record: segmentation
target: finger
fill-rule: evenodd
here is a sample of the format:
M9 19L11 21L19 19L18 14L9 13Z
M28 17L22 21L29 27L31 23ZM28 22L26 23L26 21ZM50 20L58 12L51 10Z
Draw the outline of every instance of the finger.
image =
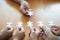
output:
M34 26L33 28L30 28L31 32L31 33L35 32Z
M36 31L34 27L31 27L30 30L31 34L32 33Z
M56 32L58 32L53 29L52 30L52 31L55 35Z
M43 26L39 26L41 33L42 34L44 34L45 32L46 35L50 33L50 31L49 27L45 26L47 25L41 25Z
M57 26L55 25L51 25L51 28L57 28Z
M35 29L30 29L29 32L29 38L30 36L30 35L35 33L35 30L34 32Z
M57 31L59 29L56 27L51 27L51 29Z
M25 10L22 4L20 8L21 12L26 13L26 8Z
M12 28L8 29L8 32L13 32L13 30L15 29Z
M59 29L57 28L52 28L51 30L54 35L59 35Z
M39 35L42 39L43 40L47 39L45 38L47 37L43 28L40 28L40 34Z
M22 27L18 27L17 30L19 32L24 32L24 28Z
M39 31L41 32L45 30L41 27L39 27Z
M39 34L40 32L37 28L33 28L36 30L34 30L36 34Z
M49 38L51 38L51 35L54 39L56 37L51 31L49 27L48 26L44 26L46 27L43 27L45 32L45 35Z
M10 27L6 27L2 30L7 31L12 29Z
M51 34L51 30L48 28L50 27L44 26L42 27L44 31L47 36Z
M31 31L32 30L28 30L29 37L30 37Z
M22 26L21 28L21 32L24 32L24 28Z
M54 26L51 27L51 31L54 33L56 33L58 31L58 27L54 25Z

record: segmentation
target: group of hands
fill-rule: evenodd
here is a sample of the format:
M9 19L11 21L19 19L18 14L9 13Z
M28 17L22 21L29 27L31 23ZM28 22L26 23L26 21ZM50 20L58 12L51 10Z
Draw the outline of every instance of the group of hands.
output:
M44 26L40 26L39 28L33 27L32 29L30 28L28 32L29 36L29 39L32 40L39 40L39 37L43 38L41 39L44 40L58 40L58 38L60 35L60 26L53 25L52 27L52 25L46 26L42 25ZM26 36L24 28L22 27L17 26L14 32L14 28L12 27L8 27L8 26L4 28L0 31L0 40L8 40L12 37L13 37L12 40L23 40L25 37ZM49 28L49 26L50 26L50 27Z
M60 26L52 25L47 26L43 25L42 27L40 26L39 28L33 27L33 29L29 29L29 33L28 31L30 40L39 40L39 36L40 37L44 40L58 40L58 38L60 35ZM16 27L15 32L13 28L14 27L7 27L3 28L0 32L0 40L9 40L10 37L13 37L13 40L23 40L24 39L26 34L25 35L25 31L23 27ZM27 1L23 0L12 0L15 2L19 4L20 6L21 4L20 8L21 12L25 15L30 16L28 15L30 11L33 11L30 7Z

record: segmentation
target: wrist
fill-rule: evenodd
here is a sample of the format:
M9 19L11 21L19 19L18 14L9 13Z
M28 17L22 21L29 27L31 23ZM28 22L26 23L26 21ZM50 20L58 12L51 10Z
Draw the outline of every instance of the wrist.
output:
M15 38L12 39L15 40L19 40L21 39ZM23 40L23 39L22 38L22 40Z
M32 40L39 40L37 39L29 39Z
M14 38L13 40L19 40L15 38Z

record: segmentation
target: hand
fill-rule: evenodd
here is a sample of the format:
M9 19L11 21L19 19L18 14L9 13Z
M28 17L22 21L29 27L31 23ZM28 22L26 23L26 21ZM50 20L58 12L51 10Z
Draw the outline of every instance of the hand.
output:
M51 30L54 35L59 36L60 36L60 26L53 25L52 27L51 25Z
M32 29L31 28L29 34L30 40L38 40L39 38L39 33L40 33L38 29L36 28Z
M13 28L11 27L12 28L6 27L0 31L0 40L7 40L12 36L13 32Z
M23 40L25 36L25 33L23 27L19 28L17 28L15 32L13 34L13 40Z
M29 16L30 16L29 13L32 12L33 14L33 11L30 7L27 1L23 1L21 4L21 5L20 9L23 14Z
M56 36L51 32L50 28L46 26L39 27L40 29L40 37L44 40L58 40L58 37Z
M30 7L29 3L27 1L23 0L12 0L15 2L19 4L20 6L21 4L20 9L20 10L24 15L28 16L32 16L33 12L33 11ZM32 15L29 15L30 14Z

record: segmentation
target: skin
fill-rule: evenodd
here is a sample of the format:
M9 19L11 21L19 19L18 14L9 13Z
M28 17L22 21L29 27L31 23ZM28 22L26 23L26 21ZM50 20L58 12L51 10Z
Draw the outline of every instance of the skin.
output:
M23 28L22 27L20 28L16 28L16 30L13 34L13 40L23 40L25 36L25 32Z
M46 26L40 27L40 32L41 30L40 35L41 36L43 40L58 40L58 36L54 35L51 31L49 27Z
M0 40L7 40L12 36L13 32L13 28L6 27L4 28L0 31Z
M23 0L24 1L20 0L12 0L15 2L19 4L20 6L21 4L20 9L20 10L24 15L29 16L31 15L28 15L30 11L31 13L33 11L30 7L29 3L27 1Z
M12 0L15 2L20 5L22 1L22 0ZM26 0L23 0L24 1Z
M51 30L54 35L59 36L60 36L60 26L53 25L52 27L51 25Z
M51 27L51 29L46 26L45 26L41 28L40 26L40 31L41 31L40 35L42 37L42 39L44 39L44 40L57 40L57 36L59 36L60 34L59 32L60 32L60 29L59 29L60 27L59 26L53 26L53 27ZM3 31L0 32L1 35L0 35L0 38L1 40L5 40L6 35L9 35L9 36L7 36L8 38L6 38L6 40L8 40L11 37L12 33L11 31L8 31L6 29L9 29L9 28L4 28ZM27 13L27 11L24 11L30 9L30 7L28 6L28 3L26 1L20 2L18 1L17 3L19 3L20 4L21 3L21 6L20 8L21 10L24 14ZM17 39L17 40L23 40L24 39L24 36L25 34L23 35L23 33L20 32L17 32L18 31L18 29L16 30L15 35L13 34L13 40ZM38 40L39 37L37 36L37 34L35 33L35 31L30 33L30 40L35 40L36 37L36 40ZM6 35L3 35L4 33L6 33ZM18 35L18 34L21 34L21 35ZM23 36L21 37L21 35ZM21 38L19 38L20 36ZM27 8L25 9L25 8ZM26 7L25 6L26 6ZM25 7L25 8L24 7ZM47 30L48 30L48 31ZM11 34L11 35L10 34ZM16 35L16 36L15 35ZM17 36L18 35L18 36ZM33 35L33 36L32 36Z
M36 28L32 28L34 29L30 29L30 31L29 36L30 40L39 40L39 33L40 33L38 29Z
M21 4L21 1L23 6L21 7L21 9L23 11L23 13L26 13L26 11L24 10L24 8L26 5L29 10L30 7L29 6L28 2L24 0L25 2L22 2L21 0L14 0L16 3ZM55 25L55 24L53 28L51 27L51 30L55 35L60 35L60 33L59 32L60 31L60 27ZM55 31L55 29L54 28L56 28L57 30L59 30L59 31ZM38 19L35 19L38 20ZM33 20L33 21L35 21ZM28 5L27 4L28 4ZM25 5L25 6L24 6ZM37 14L38 15L38 14ZM37 18L37 17L36 17ZM59 33L59 34L58 33Z

